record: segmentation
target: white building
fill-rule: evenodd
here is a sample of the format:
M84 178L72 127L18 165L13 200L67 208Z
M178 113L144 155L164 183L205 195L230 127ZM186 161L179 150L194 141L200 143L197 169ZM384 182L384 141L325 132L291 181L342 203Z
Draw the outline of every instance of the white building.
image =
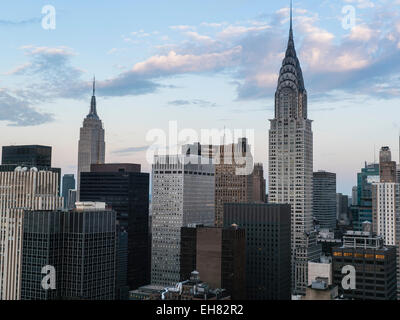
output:
M97 114L96 106L95 87L95 82L93 82L93 95L91 101L90 111L84 120L83 125L80 129L80 137L78 149L78 161L77 184L77 189L76 200L79 201L80 195L80 172L90 172L90 168L91 164L103 164L105 161L105 145L103 124Z
M152 168L152 251L151 274L151 283L166 286L172 285L180 281L180 247L181 227L191 224L203 224L207 226L214 226L215 212L214 208L215 186L215 168L214 164L201 164L202 160L206 163L209 161L196 156L187 156L178 155L174 156L155 156Z
M393 246L397 246L397 273L398 293L398 297L400 297L400 254L399 250L400 240L400 183L374 183L372 186L372 205L373 231L378 235L383 237L385 245Z
M13 172L0 172L0 300L20 300L21 278L22 238L24 212L28 210L54 210L63 208L63 198L58 196L58 174L50 171L38 171L34 168L30 170L18 168Z

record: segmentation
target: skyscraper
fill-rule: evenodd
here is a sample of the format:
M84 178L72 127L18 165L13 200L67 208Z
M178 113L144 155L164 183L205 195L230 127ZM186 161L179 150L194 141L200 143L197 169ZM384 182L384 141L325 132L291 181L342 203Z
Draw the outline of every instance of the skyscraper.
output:
M240 138L237 143L218 145L201 145L198 143L183 146L183 154L189 155L195 155L210 159L215 166L215 225L219 227L223 226L223 207L225 203L253 202L254 181L257 180L261 185L264 178L260 176L259 165L257 168L257 176L254 176L253 167L253 158L247 138ZM262 185L258 187L260 188L258 197L261 197L261 193Z
M396 300L396 290L397 286L396 279L396 248L393 246L386 246L381 236L377 236L369 232L357 231L348 231L343 238L343 246L333 247L333 283L339 287L339 295L343 295L345 299L366 300ZM355 268L355 289L344 289L342 285L342 281L345 275L342 273L343 267L351 265Z
M332 231L336 228L337 211L336 204L336 174L324 171L313 172L313 214L315 219L318 220L320 228L329 229Z
M232 299L237 300L244 299L246 295L245 280L246 256L246 242L245 231L236 226L232 226L228 228L209 227L199 226L182 227L181 232L181 253L180 257L181 269L181 281L187 280L189 275L195 270L202 274L202 279L209 284L212 289L221 288L227 290Z
M215 166L211 164L203 164L209 162L197 156L169 155L165 156L155 156L154 163L152 167L152 250L151 273L151 283L164 286L175 285L180 279L180 252L181 228L190 224L203 224L207 226L213 226L215 217L214 205L215 195Z
M292 8L291 10L289 38L286 53L280 71L277 88L275 95L275 118L270 120L269 143L269 188L268 203L286 203L291 204L292 277L292 289L294 294L305 294L307 282L308 262L308 237L312 231L313 171L313 144L312 121L307 118L307 92L305 88L300 62L297 58L293 36L292 19ZM313 236L309 239L317 238Z
M391 183L395 183L397 179L396 174L396 162L391 160L391 153L390 148L386 146L387 147L382 147L380 151L379 164L379 168L380 182L384 183L386 182Z
M59 197L58 183L59 179L58 174L50 171L38 171L34 167L28 171L18 167L14 172L0 172L0 281L0 300L16 300L20 299L21 293L21 260L23 239L22 236L24 215L27 210L54 210L61 209L63 205L62 197Z
M75 190L75 178L73 174L66 174L63 176L62 183L62 195L64 199L64 208L67 208L67 206L69 202L69 191L71 190Z
M254 165L253 178L253 200L254 202L258 202L265 203L266 201L266 181L264 178L264 171L262 163L255 163Z
M90 164L101 164L105 162L105 145L103 124L97 114L96 106L95 85L95 79L93 82L93 93L89 113L83 121L83 126L80 130L80 137L78 149L78 160L77 183L77 202L80 198L80 172L90 172Z
M374 232L383 238L385 246L396 246L397 266L397 296L400 297L400 228L400 187L399 183L396 183L396 162L391 160L391 153L389 147L382 147L380 153L380 161L379 165L380 181L372 183L372 227Z
M123 231L128 232L127 258L128 262L127 271L128 286L133 290L150 282L150 277L148 249L149 243L148 233L149 211L149 174L141 172L141 166L138 164L91 164L91 172L83 172L81 175L81 201L85 201L104 202L117 212L117 217L119 230L118 235L123 237Z
M52 148L50 146L32 145L23 145L19 146L2 146L2 164L17 164L21 166L51 167L52 152Z
M356 231L362 231L362 222L367 221L372 222L372 183L380 181L379 172L379 164L375 163L369 164L365 162L365 166L357 175L357 206L351 206L350 210L352 218L353 229Z
M116 212L105 207L105 203L86 203L77 203L77 208L69 211L49 210L27 211L24 216L24 220L22 260L23 264L22 269L21 281L22 293L20 297L24 300L51 299L111 300L115 299L116 251ZM41 272L42 266L49 265L55 267L56 277L56 289L43 290L41 283L44 276Z
M49 171L57 173L58 179L58 191L61 196L61 168L52 168L52 147L48 146L36 145L20 145L16 146L4 146L2 149L2 163L0 166L0 172L13 172L16 168L28 171L33 168L33 170L44 171Z
M245 229L246 243L246 298L250 300L290 300L291 296L291 268L290 264L291 256L291 243L290 239L291 233L290 228L291 216L290 206L286 204L237 203L224 204L224 226L228 227L234 224L240 228Z

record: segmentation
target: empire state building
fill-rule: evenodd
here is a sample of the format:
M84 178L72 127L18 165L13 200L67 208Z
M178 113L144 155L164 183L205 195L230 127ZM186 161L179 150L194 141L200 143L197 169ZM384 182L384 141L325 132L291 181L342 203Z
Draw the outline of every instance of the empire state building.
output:
M91 164L103 164L105 161L105 148L104 131L102 122L97 114L96 106L95 85L95 79L93 82L93 93L89 113L84 120L83 125L80 129L80 137L78 151L77 193L77 202L80 198L80 172L90 172L90 168Z
M307 285L308 261L319 260L320 248L316 243L316 235L313 229L312 209L313 205L313 143L312 122L307 115L307 92L305 88L300 62L297 58L293 36L292 21L292 7L290 13L290 24L289 39L284 60L281 66L275 98L275 118L270 120L269 143L269 202L274 203L289 203L291 207L291 252L292 274L292 294L304 294Z

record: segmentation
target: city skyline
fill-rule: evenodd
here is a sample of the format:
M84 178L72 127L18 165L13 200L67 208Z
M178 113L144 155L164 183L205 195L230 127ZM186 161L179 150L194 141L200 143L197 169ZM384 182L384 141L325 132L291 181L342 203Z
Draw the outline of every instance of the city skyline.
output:
M286 46L289 11L288 2L271 3L240 1L221 1L217 4L207 1L201 3L172 1L168 5L161 2L98 4L93 1L65 3L57 0L53 4L57 13L56 30L43 30L40 24L43 2L33 4L23 0L24 5L17 9L10 3L0 19L0 31L4 40L4 58L0 63L0 121L4 121L1 144L40 144L53 146L54 166L62 168L63 174L76 172L79 127L88 110L93 73L97 79L97 108L106 132L106 162L128 162L141 163L144 171L149 173L151 164L146 162L146 133L153 128L167 129L169 120L177 120L179 129L190 128L197 130L209 128L255 128L254 161L263 163L265 172L268 168L267 139L268 119L273 119L273 96L281 62ZM399 70L395 62L400 57L400 30L399 1L345 1L294 1L294 24L297 46L309 95L309 118L313 120L314 146L314 171L323 170L337 173L338 192L350 195L357 179L356 174L366 161L372 162L381 146L391 146L394 161L398 160L398 136L400 124L395 119L400 93L396 87ZM356 26L349 31L342 28L342 8L347 5L354 6L357 16ZM156 5L161 9L159 14L149 8ZM180 15L181 10L188 12L187 17ZM381 83L382 77L390 81Z

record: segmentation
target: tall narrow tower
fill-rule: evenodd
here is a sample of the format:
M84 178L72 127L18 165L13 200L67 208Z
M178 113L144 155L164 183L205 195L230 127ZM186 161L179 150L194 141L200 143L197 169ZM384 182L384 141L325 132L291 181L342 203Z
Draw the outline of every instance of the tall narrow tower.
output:
M290 13L290 24L289 39L285 56L280 71L277 88L275 95L275 118L270 120L269 143L269 203L287 203L291 205L291 234L292 266L292 294L304 294L307 282L307 262L319 258L318 248L315 235L312 231L313 183L313 146L312 121L307 118L307 94L299 61L297 57L293 38L292 17L292 3Z
M103 164L105 161L105 145L103 124L97 114L96 106L95 85L95 78L93 81L93 94L91 100L90 110L83 122L83 126L80 129L80 137L78 151L78 161L77 184L77 202L80 198L80 172L90 172L90 164Z

